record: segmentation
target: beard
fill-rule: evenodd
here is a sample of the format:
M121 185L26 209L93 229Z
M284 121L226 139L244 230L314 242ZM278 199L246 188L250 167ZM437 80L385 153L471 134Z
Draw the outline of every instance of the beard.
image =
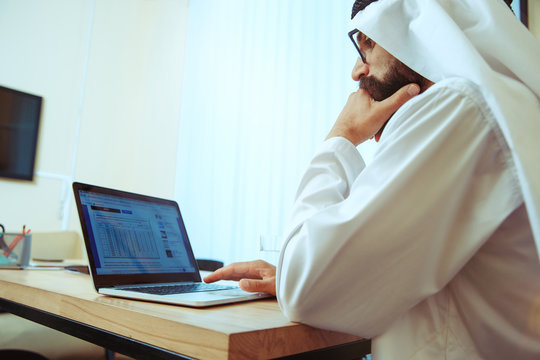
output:
M396 59L393 59L387 72L382 79L378 79L373 76L368 76L364 77L360 80L359 87L369 93L374 100L381 101L389 97L402 87L411 83L415 83L420 86L421 92L425 90L425 86L427 79L423 77Z

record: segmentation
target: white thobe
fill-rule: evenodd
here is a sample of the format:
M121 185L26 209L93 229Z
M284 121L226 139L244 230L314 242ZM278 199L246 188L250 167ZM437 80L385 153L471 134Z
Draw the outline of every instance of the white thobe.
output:
M367 167L354 145L344 138L333 138L324 142L310 164L300 184L277 270L277 293L282 312L292 320L322 328L351 333L371 339L374 359L540 359L540 265L511 154L494 117L475 85L466 80L453 78L441 81L400 108L387 124L372 162Z

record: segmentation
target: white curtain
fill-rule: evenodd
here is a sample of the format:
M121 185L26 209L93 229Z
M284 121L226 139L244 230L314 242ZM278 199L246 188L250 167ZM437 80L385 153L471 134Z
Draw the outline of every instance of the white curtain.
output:
M358 88L350 76L357 54L347 35L353 0L191 0L190 4L183 85L180 137L177 161L176 194L196 257L220 259L226 263L260 258L259 241L261 236L273 237L281 235L301 176L316 148L325 138L351 92ZM375 144L369 143L360 149L369 162Z

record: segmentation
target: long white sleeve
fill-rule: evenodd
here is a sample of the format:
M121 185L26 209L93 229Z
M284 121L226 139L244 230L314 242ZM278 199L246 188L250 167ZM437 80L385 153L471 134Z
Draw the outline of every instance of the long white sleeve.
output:
M341 137L326 141L313 159L300 185L277 271L277 292L281 309L290 319L319 327L371 337L381 334L392 322L419 302L442 289L475 253L497 227L522 201L505 152L493 119L471 85L462 80L453 79L435 85L425 93L410 101L395 114L386 127L373 163L366 167L354 146Z

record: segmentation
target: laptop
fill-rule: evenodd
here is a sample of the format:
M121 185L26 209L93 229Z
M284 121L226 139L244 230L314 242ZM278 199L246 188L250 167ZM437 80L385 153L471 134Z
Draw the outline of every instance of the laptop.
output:
M238 286L220 283L207 284L201 281L198 265L192 250L178 204L174 201L81 183L73 182L73 188L89 263L90 273L97 292L101 294L133 299L152 301L195 307L204 307L265 298L272 296L264 293L251 293L241 290Z

